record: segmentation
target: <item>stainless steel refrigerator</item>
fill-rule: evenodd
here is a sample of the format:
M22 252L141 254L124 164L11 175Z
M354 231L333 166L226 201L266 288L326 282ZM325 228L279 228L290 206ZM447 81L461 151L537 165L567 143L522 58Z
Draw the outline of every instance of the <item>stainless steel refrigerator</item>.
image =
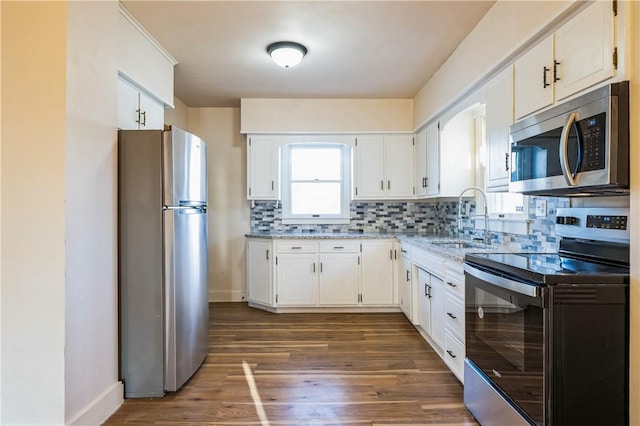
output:
M177 390L188 380L204 361L208 349L207 217L207 145L202 139L173 126L168 130L120 130L118 147L119 239L120 372L127 398L164 396L165 392Z

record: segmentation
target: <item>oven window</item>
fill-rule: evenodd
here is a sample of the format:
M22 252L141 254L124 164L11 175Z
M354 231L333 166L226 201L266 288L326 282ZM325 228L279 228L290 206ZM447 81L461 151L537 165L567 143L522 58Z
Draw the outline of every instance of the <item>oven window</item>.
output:
M537 423L543 423L543 363L544 359L543 334L543 310L538 299L505 290L466 274L466 347L467 357L479 368L510 398Z

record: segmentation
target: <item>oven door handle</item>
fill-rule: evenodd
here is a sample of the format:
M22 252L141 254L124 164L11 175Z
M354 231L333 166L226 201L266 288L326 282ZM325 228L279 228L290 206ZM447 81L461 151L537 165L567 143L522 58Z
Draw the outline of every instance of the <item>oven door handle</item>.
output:
M477 269L465 262L464 267L465 273L486 282L517 293L532 297L540 297L540 287L512 280Z

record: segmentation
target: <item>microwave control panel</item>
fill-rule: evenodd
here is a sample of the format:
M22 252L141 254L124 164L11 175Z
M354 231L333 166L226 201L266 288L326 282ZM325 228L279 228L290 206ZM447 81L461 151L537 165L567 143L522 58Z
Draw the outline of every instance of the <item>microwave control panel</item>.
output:
M582 134L583 148L583 154L581 171L590 171L604 169L605 165L605 152L606 114L602 113L597 115L583 119L579 121L579 129Z

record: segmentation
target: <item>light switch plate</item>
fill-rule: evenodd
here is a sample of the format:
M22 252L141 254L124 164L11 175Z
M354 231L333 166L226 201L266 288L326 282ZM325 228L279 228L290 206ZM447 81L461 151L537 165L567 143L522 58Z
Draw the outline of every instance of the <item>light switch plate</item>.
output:
M536 217L547 217L547 200L545 199L539 199L541 200L536 200Z

